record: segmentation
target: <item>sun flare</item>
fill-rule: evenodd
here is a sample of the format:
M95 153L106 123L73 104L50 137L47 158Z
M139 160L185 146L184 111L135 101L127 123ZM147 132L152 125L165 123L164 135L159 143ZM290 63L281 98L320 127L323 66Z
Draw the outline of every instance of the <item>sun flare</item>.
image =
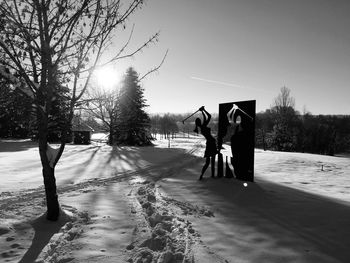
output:
M110 67L104 67L97 69L94 74L97 82L98 87L102 88L104 90L109 90L116 86L119 83L120 79L120 74L114 68Z

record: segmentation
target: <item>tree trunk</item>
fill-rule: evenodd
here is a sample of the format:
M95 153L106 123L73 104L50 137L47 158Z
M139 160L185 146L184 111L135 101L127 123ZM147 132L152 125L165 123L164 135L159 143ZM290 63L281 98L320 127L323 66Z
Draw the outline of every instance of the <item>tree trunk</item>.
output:
M263 150L266 151L266 142L265 135L265 131L263 128L262 133L262 135L263 139L262 137L263 141Z
M113 136L114 136L113 132L113 128L111 127L109 130L108 144L112 146L114 143Z
M114 139L116 135L114 122L111 117L111 120L109 124L109 131L108 144L112 146L114 143ZM112 116L112 113L110 113L110 116Z
M58 201L58 198L56 186L56 182L54 172L54 168L50 167L50 165L44 165L42 172L43 172L45 190L47 207L47 211L46 218L51 221L57 221L59 217L60 209Z
M47 134L47 118L45 117L39 116L39 127L38 131L39 143L39 151L42 167L42 171L44 182L45 191L47 208L47 212L46 216L47 220L53 221L57 221L59 217L60 208L59 206L57 193L55 176L54 174L55 164L53 160L51 160L51 164L47 153L48 149Z

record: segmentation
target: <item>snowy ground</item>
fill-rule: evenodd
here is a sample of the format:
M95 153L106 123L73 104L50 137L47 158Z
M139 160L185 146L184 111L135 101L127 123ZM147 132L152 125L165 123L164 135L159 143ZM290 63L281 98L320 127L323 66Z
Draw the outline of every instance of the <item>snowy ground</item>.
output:
M56 169L59 200L64 212L58 223L48 222L43 218L45 207L38 150L35 144L27 141L0 141L0 262L160 262L302 262L348 262L350 255L348 247L350 243L350 158L343 158L295 153L267 152L256 150L255 159L255 183L246 183L232 179L211 179L208 170L203 181L197 181L203 162L204 142L199 138L177 139L171 141L161 140L156 142L156 147L110 147L100 142L85 146L68 145Z

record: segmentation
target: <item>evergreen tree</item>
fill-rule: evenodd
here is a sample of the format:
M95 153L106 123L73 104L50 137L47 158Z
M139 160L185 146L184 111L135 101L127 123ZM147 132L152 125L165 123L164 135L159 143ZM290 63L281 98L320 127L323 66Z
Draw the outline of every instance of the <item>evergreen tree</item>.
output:
M127 71L123 81L118 102L117 119L115 129L115 136L118 143L130 145L151 145L150 124L150 118L144 109L147 107L146 100L144 97L144 89L140 86L138 73L131 67L127 69Z
M0 137L6 137L25 138L28 136L32 120L31 112L32 108L32 100L17 91L17 88L11 87L10 83L4 79L0 77Z
M278 118L278 120L276 120L275 124L273 127L273 131L272 136L273 134L272 141L275 150L282 151L294 151L294 147L293 134L286 120L282 118Z

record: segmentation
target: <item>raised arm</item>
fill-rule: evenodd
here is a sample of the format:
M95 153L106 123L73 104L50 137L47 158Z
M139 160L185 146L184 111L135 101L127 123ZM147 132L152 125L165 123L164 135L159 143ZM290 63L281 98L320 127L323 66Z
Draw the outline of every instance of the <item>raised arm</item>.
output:
M233 104L233 107L228 111L227 116L228 122L232 124L234 122L233 119L234 116L233 116L236 109L235 104ZM231 116L232 113L232 118Z
M211 114L204 109L204 106L202 111L203 117L203 125L207 126L209 123L211 119Z

